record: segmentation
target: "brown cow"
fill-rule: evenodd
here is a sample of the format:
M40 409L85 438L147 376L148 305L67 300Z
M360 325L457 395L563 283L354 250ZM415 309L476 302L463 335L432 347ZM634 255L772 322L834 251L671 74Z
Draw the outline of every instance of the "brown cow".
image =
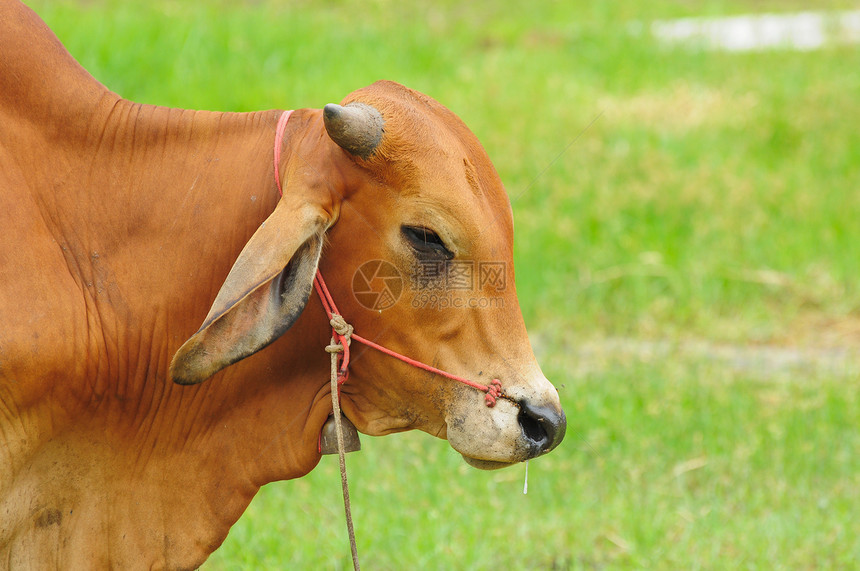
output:
M350 94L339 108L297 110L288 123L278 169L285 193L279 199L272 160L277 111L240 114L200 112L134 104L107 90L78 65L38 17L15 0L0 0L0 415L0 568L195 568L219 545L263 483L306 475L319 461L318 436L331 410L327 353L330 327L311 283L318 265L343 313L360 334L438 368L479 381L500 378L506 397L489 409L478 391L354 344L351 376L341 392L344 412L364 434L379 435L416 428L446 439L471 463L485 469L522 461L552 449L563 437L565 422L556 391L543 375L533 357L513 287L511 210L503 186L480 143L455 115L427 96L385 81ZM502 263L507 288L488 283L470 295L498 297L493 307L415 308L406 298L381 311L363 305L351 291L356 270L370 260L384 260L405 277L425 262Z

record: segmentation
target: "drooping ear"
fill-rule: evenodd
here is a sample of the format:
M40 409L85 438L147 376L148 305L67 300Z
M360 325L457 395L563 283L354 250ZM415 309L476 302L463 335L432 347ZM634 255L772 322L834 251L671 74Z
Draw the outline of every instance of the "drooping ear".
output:
M320 207L295 198L291 200L285 198L281 200L274 211L249 240L230 271L200 329L179 348L170 366L170 375L174 382L184 385L200 383L224 368L266 347L289 329L301 313L308 300L320 257L325 232L331 220Z

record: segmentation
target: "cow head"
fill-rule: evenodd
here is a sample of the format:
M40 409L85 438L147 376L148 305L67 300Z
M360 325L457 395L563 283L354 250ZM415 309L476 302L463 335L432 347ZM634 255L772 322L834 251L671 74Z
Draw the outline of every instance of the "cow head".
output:
M350 380L342 388L343 411L362 432L375 435L417 428L446 439L471 465L489 469L532 458L553 449L564 436L565 420L556 390L543 375L532 353L515 292L512 255L513 223L509 200L494 168L477 139L457 117L433 99L390 82L380 82L350 95L343 103L301 115L307 129L290 158L279 165L285 182L284 195L273 213L251 238L230 272L200 330L179 349L170 368L175 381L185 385L203 381L221 369L267 346L294 324L309 300L314 274L319 266L343 315L361 335L425 363L484 384L497 377L506 396L491 408L484 406L483 392L410 366L378 352L354 346Z

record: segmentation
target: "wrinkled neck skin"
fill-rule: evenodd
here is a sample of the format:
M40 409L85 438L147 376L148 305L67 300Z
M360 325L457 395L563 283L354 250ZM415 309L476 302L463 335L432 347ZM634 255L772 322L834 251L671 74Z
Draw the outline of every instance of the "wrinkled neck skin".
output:
M28 10L12 4L0 8L0 23L14 31L0 40L0 180L0 228L16 240L0 240L0 405L0 569L198 567L219 544L263 483L302 476L318 463L317 437L331 407L327 381L327 323L315 297L291 330L271 346L197 386L177 387L167 376L168 362L180 344L199 327L217 290L246 241L273 210L279 197L273 182L272 145L278 113L226 114L168 109L131 103L106 90L73 61L49 32L26 33ZM290 147L302 148L293 128L287 131L283 165L291 160ZM17 78L32 67L55 72L25 76L49 79L29 84ZM294 124L306 130L309 116L296 112Z

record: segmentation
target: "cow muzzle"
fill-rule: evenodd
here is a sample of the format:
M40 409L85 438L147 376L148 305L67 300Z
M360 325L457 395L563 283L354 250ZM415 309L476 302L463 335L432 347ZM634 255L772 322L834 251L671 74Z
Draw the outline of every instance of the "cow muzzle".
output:
M495 469L534 458L547 453L557 447L563 439L566 431L566 420L557 392L547 380L541 376L531 383L505 388L505 393L492 408L478 406L475 397L464 391L450 406L446 414L447 437L452 447L462 454L467 463L480 469Z

